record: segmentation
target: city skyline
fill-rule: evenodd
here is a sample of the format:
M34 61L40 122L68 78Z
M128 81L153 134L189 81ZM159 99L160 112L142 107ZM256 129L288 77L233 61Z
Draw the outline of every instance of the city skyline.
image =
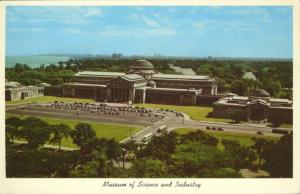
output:
M36 6L25 7L19 6L8 6L6 12L6 55L29 55L62 53L77 54L108 55L112 53L121 53L128 56L133 55L146 55L150 56L156 54L167 56L192 57L205 57L209 56L218 57L276 58L292 58L293 53L292 44L292 7L286 6L265 6L261 7L251 6L201 6L182 7L170 6L165 7L157 6L146 7L140 6L125 6L121 7L89 6L72 7Z

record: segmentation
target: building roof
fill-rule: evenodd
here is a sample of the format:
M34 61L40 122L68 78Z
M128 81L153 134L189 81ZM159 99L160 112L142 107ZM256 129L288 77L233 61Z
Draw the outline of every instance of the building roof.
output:
M100 84L91 84L83 83L74 82L70 83L63 84L65 85L78 86L95 87L108 87L106 85Z
M251 101L247 104L249 105L258 104L266 105L267 107L268 104L265 100L259 99Z
M93 71L81 71L83 72L79 72L74 75L77 77L84 77L88 76L91 77L89 76L96 77L116 77L125 75L125 73L121 72L109 72Z
M5 84L5 88L15 88L22 87L22 86L19 82L11 81L6 81Z
M122 76L121 77L121 78L129 81L132 81L145 80L144 77L141 76L137 74L127 74Z
M270 102L276 102L280 103L281 102L288 103L292 103L292 101L288 99L272 98L271 97Z
M194 93L198 92L195 90L186 89L174 88L149 88L148 86L147 90L151 90L162 91L168 91L183 92L190 92Z
M270 94L266 91L262 89L257 89L253 91L252 91L250 95L250 96L257 97L270 97Z
M212 80L208 77L210 76L196 75L184 75L168 74L154 74L151 78L155 80L188 80L186 81L193 80L201 80L210 81Z
M154 69L154 68L153 64L146 60L142 59L135 61L130 68L133 69Z
M42 83L38 84L38 86L50 86L50 84L46 83Z
M150 80L147 82L147 86L154 87L156 87L156 82L152 80Z
M153 64L146 60L142 59L138 60L134 63L134 66L151 67L153 68Z

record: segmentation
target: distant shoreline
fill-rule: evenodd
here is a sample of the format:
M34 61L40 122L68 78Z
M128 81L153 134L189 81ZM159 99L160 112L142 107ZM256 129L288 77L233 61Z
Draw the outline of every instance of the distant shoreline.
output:
M31 67L33 68L38 67L43 64L46 66L52 64L56 64L60 61L67 61L72 57L67 56L49 55L28 55L26 56L6 56L5 63L5 67L14 67L16 63L26 64Z

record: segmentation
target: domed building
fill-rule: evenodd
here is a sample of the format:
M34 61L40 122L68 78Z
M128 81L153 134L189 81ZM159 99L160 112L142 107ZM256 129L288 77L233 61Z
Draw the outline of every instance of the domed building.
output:
M110 72L88 71L84 71L76 73L73 78L71 83L50 86L46 87L45 95L54 96L58 96L80 98L91 98L101 102L151 103L185 105L191 105L210 104L220 98L217 94L217 86L214 78L204 75L186 75L164 74L155 71L155 69L152 63L144 59L140 59L133 62L133 63L129 68L129 72Z
M230 118L234 112L239 112L244 118L244 120L258 122L272 122L278 120L285 123L292 123L293 116L293 112L292 101L285 99L272 98L270 94L266 91L262 89L255 89L250 93L249 97L243 96L225 96L217 101L213 105L213 114L215 117L226 118Z
M271 96L270 95L268 92L262 89L257 89L253 90L250 94L250 96L249 96L251 100L260 99L264 100L269 101Z
M152 80L150 80L147 82L147 86L154 88L156 88L156 82Z
M131 67L130 65L130 73L132 73L140 75L146 78L146 79L150 79L152 75L153 75L157 72L155 72L153 64L146 60L142 59L135 61L134 64L133 63Z

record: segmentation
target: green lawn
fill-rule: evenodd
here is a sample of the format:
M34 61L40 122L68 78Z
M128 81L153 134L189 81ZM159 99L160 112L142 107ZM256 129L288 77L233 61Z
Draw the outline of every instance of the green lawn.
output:
M293 128L293 124L281 124L280 127L285 128Z
M97 137L113 138L117 140L118 141L122 140L130 136L130 130L132 134L133 134L142 129L143 128L138 126L122 125L112 124L93 122L88 122L96 132ZM55 119L47 117L38 117L50 124L59 124L63 123L68 125L73 129L76 124L83 121ZM75 147L77 146L73 144L71 139L69 137L68 139L64 139L62 143L62 146L67 147ZM10 117L11 116L20 116L16 114L7 113L9 114L6 114L6 118ZM29 116L22 116L22 120L23 119Z
M238 133L229 132L221 131L203 130L204 132L212 135L219 139L219 142L218 147L221 149L223 149L223 145L220 143L222 139L234 140L238 141L241 145L249 146L253 145L253 140L252 142L251 137L255 137L262 138L270 140L276 140L280 139L278 137L274 137L259 135L252 134ZM180 134L185 134L189 132L198 130L199 129L191 128L179 128L174 130Z
M70 98L61 97L47 96L43 96L39 97L35 97L23 100L9 101L4 102L7 104L24 104L28 103L45 102L53 101L74 102L80 102L84 103L87 102L89 103L94 102L96 101L92 99L88 99Z
M190 106L183 106L171 105L153 104L135 104L136 106L148 108L162 108L176 111L185 113L190 116L191 119L199 121L204 121L223 122L227 122L231 121L230 119L216 118L209 118L207 117L208 113L213 111L213 108L211 107Z

